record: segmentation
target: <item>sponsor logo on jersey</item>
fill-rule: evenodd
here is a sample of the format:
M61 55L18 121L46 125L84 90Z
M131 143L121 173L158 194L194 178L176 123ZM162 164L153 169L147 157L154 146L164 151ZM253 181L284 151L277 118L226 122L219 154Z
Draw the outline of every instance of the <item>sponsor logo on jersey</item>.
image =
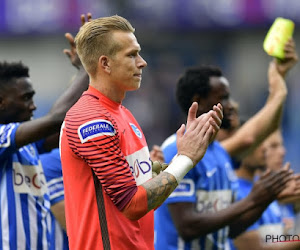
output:
M131 171L136 181L137 185L140 185L152 178L152 167L150 159L150 155L149 152L148 147L145 147L140 150L130 155L126 156L126 159L129 164L130 168Z
M195 185L193 181L194 180L188 179L183 179L179 184L175 190L171 193L170 197L185 196L189 197L193 195L195 191Z
M197 204L196 208L198 212L216 212L226 208L232 203L232 199L233 199L231 190L220 190L208 191L200 190L198 191L197 192Z
M217 168L213 168L212 170L207 170L206 173L207 177L211 177L217 172Z
M37 165L21 165L20 162L13 162L13 176L14 190L16 193L20 193L31 194L35 196L43 196L47 191L47 186L46 181L43 170L41 164Z
M98 119L100 120L93 120L85 123L81 125L78 129L78 134L81 141L82 144L90 139L105 135L113 136L117 133L116 132L111 122L106 120Z
M131 127L135 133L139 138L142 138L142 133L141 132L137 127L137 126L131 123L129 123Z

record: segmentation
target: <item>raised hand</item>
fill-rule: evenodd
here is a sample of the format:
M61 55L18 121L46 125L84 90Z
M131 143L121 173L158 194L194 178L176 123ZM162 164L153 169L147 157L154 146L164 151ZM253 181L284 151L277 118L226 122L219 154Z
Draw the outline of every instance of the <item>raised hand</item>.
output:
M68 56L73 66L75 66L78 70L82 65L82 64L76 50L76 48L73 35L69 33L66 33L65 36L69 43L70 47L70 49L64 49L63 52L65 54ZM91 21L92 17L91 13L89 13L86 15L82 14L80 17L81 21L81 26L82 26L87 22Z
M213 132L213 136L211 138L209 143L210 143L215 140L217 133L218 133L221 126L222 121L223 117L223 108L221 104L219 103L213 107L213 110L216 111L212 113L212 117L210 118L210 122L213 127L214 131Z
M286 187L283 191L278 194L277 199L282 203L292 203L300 200L300 174L294 174L292 179L288 182Z
M81 61L77 53L75 44L74 39L74 38L70 33L66 33L65 36L68 41L70 45L70 49L65 49L63 50L64 54L66 54L69 58L73 66L79 69L82 65Z
M285 81L283 77L278 71L276 64L274 61L271 61L269 65L268 72L268 79L270 96L282 95L285 96L287 95L287 87Z
M223 117L223 109L220 104L214 105L213 110L203 114L197 118L196 116L198 105L195 101L190 107L187 119L187 124L185 127L184 123L177 132L177 142L178 154L186 155L193 161L194 165L203 157L210 142L213 140L220 128Z
M297 53L295 43L293 39L291 38L290 38L285 45L284 50L285 54L285 58L281 60L279 59L274 59L278 71L281 75L281 76L285 77L288 71L297 63L299 58Z
M85 16L85 14L81 14L81 18L80 16L81 22L81 26L83 26L86 22L90 22L92 19L92 14L91 13L87 13Z

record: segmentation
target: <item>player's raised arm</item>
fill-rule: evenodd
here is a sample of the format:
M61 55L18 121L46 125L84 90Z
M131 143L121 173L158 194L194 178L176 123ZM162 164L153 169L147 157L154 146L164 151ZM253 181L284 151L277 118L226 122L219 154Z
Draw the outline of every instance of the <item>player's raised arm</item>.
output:
M76 102L83 92L88 88L89 80L88 75L82 65L77 53L75 45L73 36L69 33L65 35L70 45L70 49L65 49L64 52L69 58L72 65L76 67L78 70L77 74L74 77L71 84L62 94L56 101L53 105L49 113L42 117L34 120L27 121L21 124L18 128L16 132L16 143L18 147L20 147L29 143L37 141L59 132L62 123L66 113L71 106ZM54 137L54 139L57 143L56 144L56 148L58 145L58 137ZM83 23L84 16L81 16L81 22ZM87 16L87 21L90 20L91 16ZM32 96L30 96L31 101L33 104ZM54 144L49 142L51 145Z
M263 108L246 122L235 134L221 143L231 156L241 158L247 154L248 154L268 136L279 127L281 120L282 112L287 94L287 89L285 81L283 77L296 63L298 59L298 55L295 48L293 41L289 41L286 45L286 59L281 61L272 61L269 65L268 73L269 91L269 96Z

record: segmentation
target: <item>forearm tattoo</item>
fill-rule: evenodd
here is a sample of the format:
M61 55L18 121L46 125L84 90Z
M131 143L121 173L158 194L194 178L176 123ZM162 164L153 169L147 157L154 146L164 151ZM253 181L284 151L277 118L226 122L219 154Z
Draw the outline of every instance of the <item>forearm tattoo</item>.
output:
M149 211L157 207L163 203L164 201L172 192L177 186L178 184L174 176L170 174L165 172L164 174L164 172L159 174L159 175L147 182L142 185L146 190L147 191L148 203L148 211Z

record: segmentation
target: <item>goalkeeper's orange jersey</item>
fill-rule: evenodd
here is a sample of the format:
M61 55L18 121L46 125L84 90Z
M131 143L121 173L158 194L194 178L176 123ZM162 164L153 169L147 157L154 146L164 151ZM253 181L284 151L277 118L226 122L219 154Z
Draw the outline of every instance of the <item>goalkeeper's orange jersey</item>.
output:
M154 234L153 217L152 211L137 221L128 220L121 212L137 191L137 186L152 178L152 170L149 152L145 138L140 127L129 110L120 104L109 99L91 86L83 94L79 100L68 112L62 127L60 144L65 194L66 220L70 249L103 249L101 230L99 220L97 203L93 178L92 169L101 183L105 209L109 240L112 249L153 249Z

